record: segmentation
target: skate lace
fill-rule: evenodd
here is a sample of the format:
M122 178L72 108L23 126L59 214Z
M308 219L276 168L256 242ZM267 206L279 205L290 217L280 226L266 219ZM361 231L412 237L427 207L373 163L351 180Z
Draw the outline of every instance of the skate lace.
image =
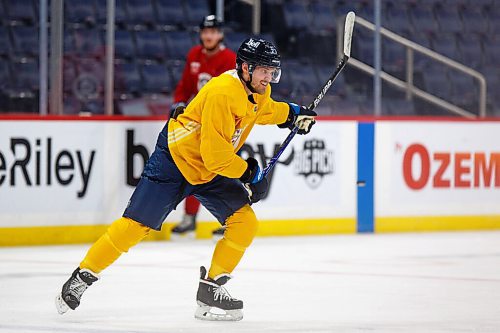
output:
M218 286L220 287L214 288L214 301L233 300L233 299L226 289L222 286Z
M88 287L88 285L82 280L78 277L77 277L70 282L69 291L74 295L80 299L83 293Z

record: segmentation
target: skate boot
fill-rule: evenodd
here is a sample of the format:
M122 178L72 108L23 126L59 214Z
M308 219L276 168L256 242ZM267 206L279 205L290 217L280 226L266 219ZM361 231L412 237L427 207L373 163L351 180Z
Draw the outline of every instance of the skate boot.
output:
M223 226L219 228L212 231L212 236L217 237L223 237L225 232L226 228L227 227Z
M195 231L196 227L196 218L194 215L186 214L183 217L181 222L174 227L171 231L174 234L182 235L187 233L190 232Z
M222 274L218 276L213 280L208 278L206 269L202 266L200 269L200 277L199 288L197 294L197 301L198 307L195 313L195 318L203 320L220 321L237 321L243 319L243 301L231 297L231 296L223 286L231 277L229 274Z
M99 276L95 273L87 269L83 269L77 268L72 274L68 281L63 285L61 293L56 297L56 307L59 313L59 314L63 314L70 309L75 310L79 306L81 297L86 289L95 282L99 279Z

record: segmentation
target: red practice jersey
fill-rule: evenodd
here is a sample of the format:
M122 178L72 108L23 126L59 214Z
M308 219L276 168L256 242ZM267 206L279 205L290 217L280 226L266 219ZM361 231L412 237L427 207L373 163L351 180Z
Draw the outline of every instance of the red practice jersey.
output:
M208 56L201 45L196 45L188 53L187 58L182 77L175 90L174 95L174 103L181 102L187 103L192 97L196 95L201 88L213 77L218 76L228 70L236 68L236 54L231 50L222 45L221 49L215 54Z

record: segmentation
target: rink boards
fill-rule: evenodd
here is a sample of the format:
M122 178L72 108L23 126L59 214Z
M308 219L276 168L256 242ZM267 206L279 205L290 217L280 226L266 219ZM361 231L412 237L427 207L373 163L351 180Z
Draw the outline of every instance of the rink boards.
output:
M458 121L377 121L375 139L376 145L374 169L375 173L375 231L397 231L482 229L499 228L500 221L500 121Z
M261 223L259 230L260 236L367 232L444 230L500 228L500 121L455 121L447 120L419 121L322 119L308 136L295 136L271 175L268 197L253 206ZM0 123L0 245L47 244L89 242L98 237L112 221L120 216L139 178L146 158L153 150L157 135L164 125L164 119L124 118L103 118L75 120L66 118L37 121L33 119L3 119ZM242 157L253 156L263 165L274 153L288 133L273 126L256 126L242 150ZM205 209L201 209L197 237L205 239L218 224ZM170 226L181 219L183 208L182 203L167 219L162 232L152 234L152 239L168 239Z

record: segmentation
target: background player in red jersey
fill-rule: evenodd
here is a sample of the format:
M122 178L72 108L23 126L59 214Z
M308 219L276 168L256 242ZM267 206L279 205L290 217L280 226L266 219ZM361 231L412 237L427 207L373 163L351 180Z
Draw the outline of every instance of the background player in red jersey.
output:
M236 54L231 50L225 47L222 42L224 37L223 32L222 22L217 19L215 15L210 15L203 18L203 20L200 24L200 45L194 46L188 53L182 77L177 86L174 93L174 103L172 106L172 112L178 107L184 107L211 78L219 75L228 70L236 68ZM183 234L187 232L194 231L196 227L196 218L200 204L194 196L188 196L185 201L185 212L181 222L172 229L172 232L176 234ZM222 229L217 232L221 233Z

